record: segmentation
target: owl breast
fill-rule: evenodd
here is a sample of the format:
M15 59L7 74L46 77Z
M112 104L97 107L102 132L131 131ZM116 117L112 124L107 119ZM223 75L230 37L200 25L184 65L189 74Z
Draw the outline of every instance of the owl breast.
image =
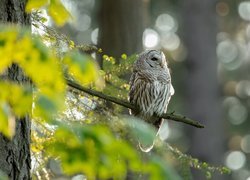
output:
M140 112L137 113L133 113L147 121L149 121L152 123L158 119L156 118L152 118L152 117L154 113L158 115L160 115L166 112L167 108L171 95L170 90L171 92L171 83L162 82L156 79L150 80L141 77L137 74L134 80L133 86L131 88L130 98L130 102L134 104L139 108Z

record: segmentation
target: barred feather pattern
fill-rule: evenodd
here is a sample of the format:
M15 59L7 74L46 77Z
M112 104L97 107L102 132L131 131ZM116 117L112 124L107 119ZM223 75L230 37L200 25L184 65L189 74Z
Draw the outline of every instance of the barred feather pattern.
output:
M168 104L170 99L170 94L171 84L163 83L156 80L157 81L150 82L146 81L142 78L141 78L139 74L135 74L135 78L130 92L130 102L134 104L139 108L140 112L133 112L133 113L149 123L154 124L159 120L158 118L154 118L152 117L154 113L158 115L160 115L164 113L166 113Z
M134 65L132 75L130 80L130 84L129 101L137 106L137 110L131 111L131 113L143 120L155 126L158 130L156 136L158 135L160 127L164 119L153 116L155 114L159 116L167 112L167 107L169 103L171 96L175 93L171 83L171 78L169 70L165 56L161 51L153 50L149 50L140 54ZM140 138L138 137L139 144L139 148L144 152L148 152L152 149L154 145L154 141L149 144L144 142L143 143L139 141Z

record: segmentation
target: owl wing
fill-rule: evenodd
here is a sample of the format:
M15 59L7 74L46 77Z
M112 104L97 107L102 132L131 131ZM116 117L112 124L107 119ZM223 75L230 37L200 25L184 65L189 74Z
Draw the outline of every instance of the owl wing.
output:
M135 104L134 99L136 91L136 86L135 82L137 74L137 71L133 71L132 75L131 76L129 84L130 84L129 98L129 102L133 104ZM135 112L134 110L130 110L130 114L136 115L140 112Z
M129 83L130 87L129 96L129 101L131 104L133 100L132 97L134 97L135 89L134 84L135 80L136 72L133 72L130 78L130 82Z

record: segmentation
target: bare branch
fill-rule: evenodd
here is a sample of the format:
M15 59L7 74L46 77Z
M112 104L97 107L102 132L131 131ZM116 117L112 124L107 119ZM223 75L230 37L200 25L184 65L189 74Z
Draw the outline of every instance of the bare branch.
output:
M132 104L127 101L122 100L108 95L106 95L100 92L84 87L71 80L67 79L66 78L67 85L78 90L94 96L104 99L108 101L112 102L130 109L136 110L137 108ZM165 113L159 117L166 119L184 123L198 128L204 128L204 125L203 125L198 122L184 116L172 113Z

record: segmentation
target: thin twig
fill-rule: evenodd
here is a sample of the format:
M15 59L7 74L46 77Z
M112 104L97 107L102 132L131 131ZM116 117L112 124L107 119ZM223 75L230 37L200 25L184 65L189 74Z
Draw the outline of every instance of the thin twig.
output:
M122 100L108 95L106 95L100 92L84 87L71 80L67 79L66 78L67 85L78 90L94 96L104 99L108 101L112 102L130 109L136 110L137 108L132 104L127 101ZM184 116L172 113L166 113L162 115L158 118L162 118L175 121L184 123L198 128L204 128L204 125L203 125L198 122Z

